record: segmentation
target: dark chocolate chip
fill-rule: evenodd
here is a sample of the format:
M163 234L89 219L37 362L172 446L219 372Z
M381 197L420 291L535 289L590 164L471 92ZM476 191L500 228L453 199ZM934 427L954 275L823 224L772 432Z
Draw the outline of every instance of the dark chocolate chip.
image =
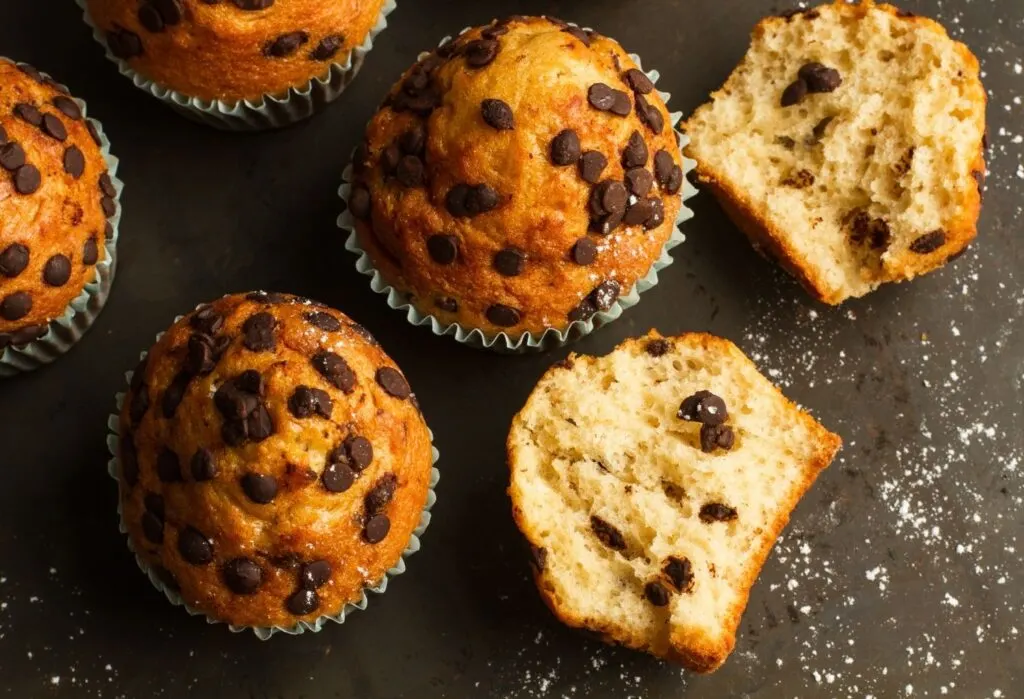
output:
M842 78L837 70L816 62L811 62L802 66L798 72L798 78L805 82L808 93L830 93L837 89L842 83Z
M156 466L157 474L161 482L168 483L179 482L183 480L181 472L179 459L176 453L168 447L162 448L157 457Z
M344 37L340 34L334 34L324 37L310 53L309 56L312 60L321 61L325 61L334 57L344 44Z
M446 207L451 215L458 217L469 217L488 212L497 206L499 199L498 193L491 187L485 184L474 185L460 184L452 188L446 196Z
M230 560L224 565L222 573L225 584L233 593L241 595L249 595L255 593L263 582L263 571L257 562L249 558L239 557Z
M643 71L633 68L626 71L623 75L624 80L634 92L643 95L649 94L654 88L654 84Z
M660 338L649 341L645 346L646 353L653 357L661 357L670 351L672 347L669 341Z
M892 237L890 227L884 219L872 217L862 209L854 213L849 223L851 231L850 236L851 242L858 244L867 244L873 249L882 249L887 247Z
M303 419L318 415L326 419L330 419L333 407L333 402L329 394L320 389L303 386L298 386L288 400L288 406L290 411L295 418Z
M247 11L257 11L269 8L273 5L275 0L232 0L233 2L239 9Z
M196 482L202 482L210 480L216 477L218 473L218 469L214 461L212 452L206 448L199 448L192 457L190 464L190 469L192 477Z
M401 157L396 169L396 177L401 184L406 187L418 187L423 183L424 167L422 160L418 157L413 155L406 155Z
M246 427L249 438L256 442L260 442L272 435L274 431L274 426L273 421L265 405L261 403L257 407L255 411L246 419Z
M910 251L919 254L927 254L935 251L944 245L946 241L946 234L942 229L938 229L917 237L909 246Z
M0 334L0 349L8 345L20 347L41 338L46 335L49 330L49 325L45 323L25 326L10 334Z
M129 30L121 28L116 28L115 30L108 32L106 36L108 48L115 57L123 60L127 60L142 55L144 51L143 45L139 36L133 32Z
M101 208L106 218L112 218L116 212L116 205L113 199L105 196L101 198L100 202Z
M397 486L397 478L394 473L389 473L378 479L367 493L364 499L364 505L368 518L381 513L392 500Z
M722 424L717 425L703 424L700 430L700 440L701 450L705 453L713 453L718 447L727 450L731 449L734 443L734 432L730 426Z
M356 435L348 437L343 444L344 449L350 465L357 471L363 471L370 465L373 459L373 450L371 442L364 437Z
M277 495L278 491L278 485L277 481L274 477L266 475L254 473L247 473L241 477L240 482L241 487L246 496L252 501L258 504L267 504L273 501Z
M653 605L657 607L663 607L668 605L670 601L669 591L660 583L656 581L651 581L646 584L644 588L644 594L647 600Z
M391 524L389 518L385 515L379 514L370 518L365 525L363 532L364 539L371 544L375 544L384 540L389 533Z
M181 22L182 18L182 10L180 0L150 0L161 16L165 25L172 26Z
M371 200L369 192L364 186L358 185L353 185L350 194L348 202L349 209L354 217L365 220L369 217L371 209Z
M41 175L38 169L34 166L30 164L24 164L14 172L14 181L15 189L19 194L28 195L34 193L39 187L41 183Z
M673 176L673 171L676 166L675 160L667 150L662 149L656 152L654 159L654 171L655 177L659 183L664 186L672 180Z
M482 100L481 107L481 114L484 121L493 128L499 130L514 130L514 119L511 107L505 102L499 99L489 99Z
M25 164L26 160L23 148L18 143L13 142L0 146L0 166L9 171L16 171Z
M513 247L509 247L499 251L494 257L492 263L495 270L501 275L511 277L520 275L524 271L527 259L526 253L520 249Z
M606 179L593 189L590 203L591 213L599 215L609 213L624 212L629 196L627 189L621 182Z
M0 275L12 278L18 276L28 265L30 254L29 248L23 244L19 243L12 243L5 248L0 254Z
M645 166L649 157L648 149L645 141L639 132L633 131L628 141L627 145L622 152L622 165L626 169Z
M614 280L606 280L597 286L591 293L591 298L594 305L599 311L608 311L618 298L620 293L620 283Z
M21 72L35 81L42 84L45 84L46 79L43 74L31 65L24 63L17 63L16 66Z
M608 163L607 158L599 152L591 150L581 154L579 161L579 169L581 178L585 181L591 184L595 184L600 181L600 177Z
M683 400L677 413L677 417L686 421L697 422L707 425L719 425L725 422L728 417L726 405L723 399L707 390L700 390Z
M614 90L614 101L610 110L610 112L619 116L624 117L629 115L632 109L632 104L627 93L618 90Z
M814 174L805 169L800 169L792 172L781 181L781 185L798 189L802 189L813 185L815 181Z
M571 254L572 259L576 264L585 266L591 264L596 260L597 254L597 245L589 238L584 237L577 240L572 249Z
M67 132L65 127L59 118L52 114L44 114L42 118L42 123L41 128L44 133L60 141L67 140Z
M5 296L0 303L0 317L6 320L11 321L19 320L29 313L33 304L31 295L27 292L23 291L19 291Z
M243 345L252 352L272 351L276 346L276 341L274 333L276 322L273 316L267 312L259 312L247 318L242 327L243 337Z
M333 493L339 493L344 492L350 488L354 482L355 478L355 473L347 464L335 462L327 464L321 476L321 482L326 490Z
M316 589L321 587L329 581L332 574L332 567L329 561L321 559L305 564L302 568L299 574L299 584L305 589Z
M449 297L440 297L435 300L435 305L443 311L450 313L456 313L459 308L458 302L456 299Z
M802 79L798 79L786 87L782 94L780 103L782 107L789 107L800 103L806 96L808 92L808 87L806 82Z
M164 31L164 21L156 7L151 4L147 3L141 6L138 11L137 16L139 23L147 30L152 33L158 33Z
M664 116L660 110L641 95L636 95L636 109L638 117L653 133L658 134L663 132L665 124Z
M562 29L562 31L576 38L589 48L590 45L590 36L581 28L573 26L567 26Z
M308 34L303 31L294 31L279 36L265 45L263 51L265 56L276 58L283 58L291 55L300 47L308 42L309 38Z
M194 332L188 339L186 347L185 370L192 375L204 375L210 373L215 366L213 342L209 336Z
M595 516L590 516L590 525L592 530L595 535L606 547L620 551L626 549L626 542L621 532L611 524L599 517Z
M409 385L403 375L396 369L389 367L382 367L377 370L375 377L378 384L390 395L399 399L404 399L409 397L411 390Z
M720 522L728 522L737 519L738 514L736 509L720 503L710 503L704 505L700 508L699 515L700 520L705 523Z
M307 322L321 330L328 332L336 332L340 331L342 326L340 321L332 314L322 311L304 313L303 317Z
M98 146L102 147L103 143L98 130L93 121L87 120L86 123L86 129L94 143Z
M113 227L108 220L104 225L104 234L106 240L112 240L114 235Z
M8 135L4 127L0 123L0 146L6 145L9 141Z
M624 182L630 194L640 197L645 197L648 193L653 185L654 177L650 171L643 167L633 167L625 172L624 177Z
M356 384L356 375L348 364L345 359L332 352L324 351L313 356L311 363L316 371L334 386L347 394L352 394Z
M143 513L141 520L141 524L144 535L151 543L158 544L162 544L164 536L164 521L154 513L148 510Z
M113 198L116 197L116 189L108 172L104 171L100 176L98 180L98 186L102 193L107 197Z
M670 556L666 560L665 564L662 569L663 573L677 592L691 592L693 587L694 575L690 561L686 557L681 558Z
M458 255L458 240L454 235L436 234L427 239L426 245L428 253L435 263L446 265L454 262Z
M288 612L296 616L305 616L316 612L320 605L320 599L318 594L312 589L301 588L286 599L286 608Z
M492 62L498 53L499 48L499 44L496 40L480 39L472 41L465 45L463 52L468 66L476 68L484 67Z
M581 146L579 137L576 131L572 129L564 129L557 134L550 144L550 158L553 164L559 166L571 165L579 160L581 152Z
M595 83L588 88L588 103L594 108L600 111L611 111L622 116L628 115L630 108L630 103L627 93L614 89L603 83Z
M420 122L415 122L411 128L403 133L399 140L399 147L406 154L419 156L424 152L427 138L427 134L425 126Z
M512 327L520 323L521 317L520 311L512 307L502 304L491 304L486 311L486 317L489 322L498 327Z
M63 167L66 173L70 175L75 179L79 179L84 172L85 166L85 157L81 150L75 145L70 145L65 150L63 156Z
M629 206L626 212L623 220L626 225L638 225L645 224L651 217L654 213L655 203L656 199L639 199Z
M26 122L36 127L41 127L43 123L43 115L38 108L31 104L22 102L15 105L13 109L14 115Z
M177 373L164 392L161 403L163 416L168 419L172 418L183 399L192 375L187 370Z

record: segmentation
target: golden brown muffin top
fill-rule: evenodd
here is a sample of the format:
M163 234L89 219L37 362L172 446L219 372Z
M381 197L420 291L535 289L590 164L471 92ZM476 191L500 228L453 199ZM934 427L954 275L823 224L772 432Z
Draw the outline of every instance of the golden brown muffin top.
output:
M339 612L346 603L358 601L365 587L375 585L399 558L419 522L427 495L432 458L429 433L406 379L366 330L337 311L289 295L257 293L224 297L180 319L159 340L134 373L120 415L120 489L123 518L137 554L194 608L236 626L288 626Z
M389 284L408 294L421 312L493 335L503 330L511 336L563 327L608 308L647 273L671 234L681 202L682 162L665 104L649 80L617 42L552 18L515 17L470 30L427 55L403 76L367 127L365 144L356 152L349 204L362 245Z
M95 276L95 265L106 257L104 241L114 233L106 220L116 212L116 193L100 148L100 138L94 126L84 118L80 104L62 87L29 66L0 60L0 351L8 344L21 345L44 334L50 321L61 316L71 302Z
M234 101L282 94L292 87L303 88L312 79L325 75L331 63L345 63L351 51L362 44L377 20L385 0L155 0L87 0L91 21L105 34L110 52L159 85L198 99Z

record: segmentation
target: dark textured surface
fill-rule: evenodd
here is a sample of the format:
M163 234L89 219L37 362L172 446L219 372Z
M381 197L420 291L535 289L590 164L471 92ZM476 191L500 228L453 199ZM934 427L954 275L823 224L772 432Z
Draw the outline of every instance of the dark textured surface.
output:
M755 19L780 7L753 0L402 2L352 88L324 113L292 129L257 135L224 134L184 121L135 88L106 63L70 0L7 0L0 4L0 52L48 71L82 97L110 135L126 183L118 278L107 309L79 347L50 368L0 384L0 690L12 697L416 698L451 697L774 697L1021 696L1024 593L1022 501L1024 342L1024 245L1021 241L1022 129L1024 5L1014 0L914 1L907 9L940 17L980 55L990 93L991 168L978 245L949 268L909 285L893 286L836 310L817 305L755 255L706 194L691 202L697 213L660 284L621 319L574 348L598 354L655 325L662 331L707 330L734 340L847 443L842 455L805 499L753 591L735 654L719 673L702 679L627 650L609 648L556 624L535 595L508 511L503 442L508 423L545 367L568 351L514 358L480 353L407 325L356 273L334 225L337 183L346 158L379 99L418 52L464 26L512 12L549 12L613 35L660 72L674 109L690 111L722 80L742 54ZM126 370L176 314L219 294L254 288L282 290L326 300L368 326L405 370L418 394L442 452L439 500L423 549L370 609L318 634L261 641L194 619L163 601L138 571L116 528L115 485L106 477L105 423Z

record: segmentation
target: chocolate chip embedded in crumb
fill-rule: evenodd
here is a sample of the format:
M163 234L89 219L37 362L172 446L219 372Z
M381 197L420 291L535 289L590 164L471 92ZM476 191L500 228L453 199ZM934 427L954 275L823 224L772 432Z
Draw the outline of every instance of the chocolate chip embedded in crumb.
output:
M488 212L496 207L499 202L499 195L494 189L485 184L474 185L458 184L450 190L446 196L446 208L453 217L469 217Z
M859 244L867 244L873 249L885 249L891 241L891 231L888 224L884 219L871 217L867 212L862 209L854 212L849 219L849 225L851 230L850 237L852 243Z
M637 95L635 99L637 116L654 134L660 134L664 131L665 121L662 112L654 105L649 102L641 95Z
M156 467L157 474L161 482L168 483L179 482L183 480L181 472L179 459L176 453L169 448L163 447L157 456Z
M321 482L326 490L333 493L339 493L347 491L353 484L355 479L355 473L347 464L334 462L327 465L324 470L321 476Z
M45 284L54 287L60 287L67 283L70 278L71 272L71 261L66 255L58 254L50 257L44 265L43 274L43 280Z
M334 57L344 44L344 37L340 34L334 34L324 37L310 53L309 56L312 60L319 61L325 61Z
M0 255L0 275L11 278L18 276L28 265L30 253L29 248L23 244L19 243L13 243L4 248Z
M811 62L802 66L798 72L798 78L806 83L807 91L811 93L830 93L837 89L842 83L842 79L838 71L817 62Z
M389 367L382 367L375 373L375 378L378 384L383 388L385 392L394 397L400 399L407 399L411 393L410 387L403 375L396 369Z
M783 92L781 98L780 103L782 107L789 107L800 103L806 96L808 92L808 87L806 82L802 79L798 79L787 86Z
M173 417L178 407L182 401L192 376L189 371L185 370L176 374L164 392L161 403L162 413L165 418L169 418Z
M729 522L737 519L738 514L736 509L720 503L710 503L704 505L700 508L699 515L700 520L705 523L722 522Z
M351 394L355 390L356 380L356 375L344 358L332 352L326 351L316 354L311 360L312 365L316 371L334 386L347 394Z
M364 505L368 518L381 513L392 500L398 484L397 478L394 473L389 473L378 479L367 493L364 499Z
M141 6L136 14L140 25L148 31L152 33L157 33L162 32L165 28L163 19L158 11L152 4L146 3Z
M782 180L781 185L798 189L802 189L813 185L815 181L815 176L809 171L805 169L800 169L792 172Z
M259 404L254 412L250 414L246 420L246 428L249 438L254 441L259 442L264 440L273 434L274 430L274 423L265 405Z
M164 521L153 512L146 510L141 517L141 525L143 533L147 540L154 544L162 544L164 537Z
M194 565L205 565L213 561L214 545L212 541L197 529L192 526L188 526L178 534L178 550L183 559L187 562Z
M62 160L64 171L75 179L79 179L84 172L85 166L85 157L81 150L75 145L70 145L65 149Z
M365 525L363 532L364 539L371 544L375 544L384 540L389 533L391 524L389 519L386 515L380 514L370 518Z
M633 167L625 172L624 177L624 182L630 193L638 197L645 197L648 193L653 185L654 177L650 171L643 167Z
M833 116L826 116L819 121L812 129L812 140L808 141L808 145L817 145L825 136L829 125L834 121L835 117Z
M481 114L484 121L493 128L499 130L514 130L514 117L511 107L505 102L499 99L484 99L481 105Z
M577 264L583 266L592 264L596 259L598 250L597 246L591 239L584 237L577 240L571 251L572 260Z
M440 234L436 234L428 238L426 243L427 251L433 261L444 266L453 263L456 259L458 255L458 238L452 235Z
M259 312L247 318L242 327L243 337L243 345L249 350L254 352L271 351L276 347L276 339L274 333L276 321L270 313L264 312Z
M643 71L636 68L632 68L623 73L623 79L635 93L643 95L649 94L654 88L654 84Z
M597 516L590 516L590 523L591 529L595 535L606 547L620 551L626 549L626 542L621 532L608 522Z
M520 323L521 317L521 313L518 309L502 304L491 304L486 311L486 317L489 322L498 327L512 327Z
M595 184L600 181L601 176L608 163L607 158L600 152L591 150L581 154L579 161L579 170L581 178L585 181L591 184Z
M269 42L264 47L263 52L265 56L276 58L283 58L291 55L300 47L308 42L309 38L308 34L303 31L295 31L284 34Z
M295 616L306 616L317 611L321 602L318 594L312 589L301 588L286 599L285 606L288 612Z
M462 51L468 66L475 68L483 67L491 63L497 55L499 47L497 40L479 39L470 42L466 44Z
M306 386L298 386L289 398L288 403L289 410L293 416L299 419L303 419L318 415L326 419L330 419L332 414L333 402L330 395L323 390Z
M65 127L59 118L52 114L44 114L42 118L41 130L48 135L56 140L63 141L67 140L67 132Z
M524 270L526 265L527 257L525 252L515 247L508 247L497 252L494 257L492 263L495 270L503 276L512 277L520 275Z
M723 399L707 390L701 390L683 400L677 413L677 417L686 421L697 422L707 425L719 425L725 422L728 417L726 405Z
M648 160L649 155L646 143L641 135L638 131L633 131L629 138L628 142L622 153L622 164L625 169L645 166Z
M323 586L329 581L332 574L332 567L329 561L321 559L305 564L300 571L299 576L299 584L305 589L317 589Z
M661 338L657 338L650 341L645 345L644 349L647 354L653 357L661 357L670 351L672 347L669 341Z
M106 34L107 45L112 54L117 58L127 60L142 55L144 51L144 47L140 38L137 34L129 30L118 27Z
M419 122L415 122L410 128L400 136L398 143L400 148L404 153L412 155L420 155L424 152L426 143L427 135L425 126Z
M137 425L142 419L150 406L148 391L146 386L142 385L135 389L129 406L129 416L133 425ZM1 311L3 306L0 306Z
M372 463L373 455L373 450L371 442L364 437L356 435L346 438L343 445L351 466L357 471L363 471Z
M41 183L41 175L39 170L34 166L30 164L25 164L18 168L14 174L14 182L15 190L20 194L25 195L29 195L37 191Z
M417 187L422 184L424 175L424 166L422 160L418 157L414 155L403 155L399 161L396 170L396 176L398 180L403 186L411 188Z
M727 450L731 449L734 443L734 433L731 427L723 424L715 425L707 424L703 424L699 434L701 449L704 453L713 453L716 449L721 448Z
M342 326L340 321L336 317L329 313L321 311L309 312L303 314L303 319L315 327L326 332L336 332L340 331Z
M550 158L553 164L557 166L563 166L570 165L576 162L580 159L581 146L579 137L576 131L572 129L564 129L557 134L550 144Z
M26 160L25 154L23 149L18 143L12 142L0 147L0 167L12 172L17 170L25 164Z
M266 475L253 473L247 473L241 477L240 484L243 491L252 502L259 504L267 504L271 502L276 498L278 491L278 485L277 481L274 477Z
M792 138L788 136L782 135L775 137L774 142L779 145L788 150L793 150L797 142Z
M631 110L631 103L628 96L625 92L614 89L603 83L595 83L588 88L588 103L594 108L600 111L608 111L621 116L627 116Z
M591 293L590 297L596 308L601 311L606 311L610 309L619 296L621 288L619 282L612 280L606 280L597 286Z
M632 226L645 224L655 214L655 202L660 200L654 199L638 199L628 207L623 220L626 225Z
M660 583L656 581L651 581L646 584L644 588L644 595L651 604L657 607L663 607L668 605L670 601L670 595L668 590Z
M349 195L348 204L349 209L355 218L364 220L370 217L371 206L371 200L369 192L364 186L358 185L353 185Z
M210 480L216 477L218 473L218 469L214 461L212 452L208 449L204 448L199 448L192 457L190 464L190 470L193 480L197 482L202 482Z
M259 564L250 558L238 557L227 562L224 566L222 572L225 584L234 594L247 595L255 593L263 582L263 572Z
M669 555L662 569L662 572L677 592L691 592L693 588L694 576L690 561L686 557L680 558Z
M940 229L938 229L917 237L909 246L910 251L919 254L927 254L935 251L944 245L946 241L946 232Z
M24 103L18 103L14 106L13 111L14 115L35 127L40 127L43 122L43 115L38 108L31 104L22 102Z

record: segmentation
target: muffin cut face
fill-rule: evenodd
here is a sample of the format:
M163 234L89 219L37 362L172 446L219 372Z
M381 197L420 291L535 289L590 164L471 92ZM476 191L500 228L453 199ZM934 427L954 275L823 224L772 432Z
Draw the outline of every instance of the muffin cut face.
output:
M136 370L121 410L119 454L122 514L136 553L194 608L226 623L254 627L292 627L300 621L338 613L346 603L358 601L364 587L375 585L398 560L419 520L426 500L432 459L429 433L406 379L365 330L337 311L287 295L256 293L226 297L195 311L171 326Z
M384 0L148 0L88 0L88 9L94 24L104 32L109 50L141 74L164 87L198 99L233 101L280 95L292 87L303 88L311 79L323 76L332 63L344 63L352 50L361 45L378 19Z
M609 640L647 651L704 673L716 669L733 649L736 630L750 590L771 547L800 498L837 452L841 441L787 400L731 342L700 333L665 339L654 333L645 338L629 340L605 357L572 356L546 373L514 421L507 441L514 518L533 549L536 582L544 600L564 623L597 631Z
M100 147L99 133L84 117L76 101L64 89L29 66L0 60L0 347L26 344L46 333L51 320L58 318L96 275L96 265L106 257L105 240L113 236L113 229L107 220L117 212L116 191Z
M511 337L566 326L608 308L648 272L674 228L683 180L681 157L664 103L649 80L616 42L550 18L517 17L470 30L429 54L402 77L367 127L365 143L356 151L349 204L361 245L389 284L406 293L421 312L492 336L503 331Z
M883 282L909 279L940 266L964 249L975 235L984 175L985 95L976 58L934 22L865 0L856 6L841 2L762 21L754 31L750 50L720 90L691 116L684 127L691 139L687 153L697 160L699 178L711 187L726 211L764 254L777 259L818 298L831 304L866 294Z

